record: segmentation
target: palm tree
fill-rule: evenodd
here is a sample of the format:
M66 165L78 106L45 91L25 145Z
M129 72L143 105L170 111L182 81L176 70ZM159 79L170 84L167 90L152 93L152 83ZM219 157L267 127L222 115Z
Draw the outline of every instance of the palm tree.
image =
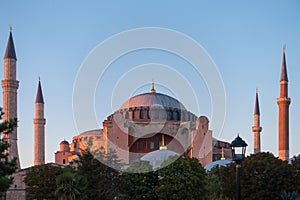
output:
M70 172L71 171L66 171L57 177L56 182L57 185L56 194L59 200L71 200L80 199L80 197L82 193L81 191L85 188L85 182L82 177L79 176L74 173Z

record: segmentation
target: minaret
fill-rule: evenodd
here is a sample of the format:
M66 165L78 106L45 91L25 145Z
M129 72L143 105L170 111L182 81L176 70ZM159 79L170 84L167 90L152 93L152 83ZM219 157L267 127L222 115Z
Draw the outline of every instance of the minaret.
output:
M2 80L3 98L3 110L4 114L3 117L3 121L7 121L11 119L17 119L17 92L19 85L19 81L16 80L16 64L17 60L14 45L12 34L12 27L10 27L10 32L8 41L4 58L4 79ZM9 159L17 158L17 168L20 169L20 162L18 153L17 136L17 127L11 133L2 135L2 139L6 139L10 145L8 152L9 154Z
M279 158L283 160L285 160L289 159L289 106L291 102L291 100L288 96L288 82L287 71L285 53L285 47L284 45L283 50L282 67L281 71L280 82L280 96L281 97L277 98L277 102L279 109L279 118L278 125L279 141L278 145L279 147Z
M44 117L44 101L41 86L40 77L39 79L37 93L35 103L35 109L34 128L34 165L38 165L45 164L45 126L46 120Z
M254 133L254 153L259 153L261 151L260 138L260 132L262 131L262 127L260 125L260 113L259 104L258 93L258 89L256 89L256 97L254 111L254 124L252 128L252 132Z

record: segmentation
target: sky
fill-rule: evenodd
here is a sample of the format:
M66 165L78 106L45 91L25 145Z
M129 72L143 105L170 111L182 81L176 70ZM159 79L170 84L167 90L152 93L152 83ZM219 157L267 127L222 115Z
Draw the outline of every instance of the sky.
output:
M71 141L72 137L84 131L102 127L102 121L119 107L132 95L148 92L154 79L157 91L180 99L187 109L199 116L204 114L213 121L212 112L218 110L220 105L225 105L224 126L218 127L214 124L223 124L222 119L211 125L214 137L230 142L239 134L248 143L247 154L253 153L253 134L251 130L253 123L253 113L256 87L259 88L262 133L261 134L261 151L268 151L278 156L278 110L276 99L279 95L279 83L282 55L282 46L286 43L286 54L289 83L289 95L292 101L290 108L290 156L300 154L300 128L297 123L300 118L300 88L299 84L300 68L300 5L299 1L280 1L276 0L262 1L151 1L59 1L55 0L43 1L20 1L12 0L0 2L0 55L4 55L9 32L9 25L13 26L13 35L17 57L17 78L20 83L18 94L18 117L19 121L18 134L19 154L22 168L33 166L33 130L34 104L39 75L41 79L45 103L46 131L46 162L54 162L54 154L59 148L59 142L65 139ZM221 82L225 92L225 102L220 92L219 103L214 103L214 98L218 95L212 95L210 89L211 85L203 74L197 73L191 64L181 57L170 52L157 49L142 49L124 54L112 62L107 70L97 80L95 88L90 88L94 93L93 105L98 126L91 125L84 120L79 122L74 119L78 111L74 111L74 93L81 70L93 54L104 42L125 31L144 29L148 27L154 27L179 33L188 37L200 45L212 61L220 77L215 80ZM135 74L140 82L134 87L126 87L133 78ZM116 45L120 47L127 45L125 41ZM174 41L175 46L184 46L178 41ZM84 109L87 103L84 102L78 106ZM107 52L114 51L114 47L108 47ZM98 55L99 60L104 59L106 55ZM85 91L81 91L80 96L86 96ZM149 40L156 36L149 34ZM188 91L193 91L193 96L189 95ZM191 89L185 91L185 86ZM88 76L85 81L90 81ZM0 64L3 67L3 59ZM3 71L0 78L3 79Z

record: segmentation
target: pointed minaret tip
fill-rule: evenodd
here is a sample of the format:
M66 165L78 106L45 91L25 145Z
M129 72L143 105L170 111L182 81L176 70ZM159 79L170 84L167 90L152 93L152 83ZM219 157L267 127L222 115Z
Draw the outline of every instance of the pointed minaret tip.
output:
M258 88L256 88L256 98L255 103L254 114L255 116L255 114L260 115L259 103L258 94Z
M12 34L12 26L10 26L10 32L8 41L5 54L4 56L4 60L6 58L12 58L17 60L15 51L13 39Z
M280 81L286 81L288 82L287 72L286 61L285 54L286 50L286 46L284 43L283 47L283 51L282 64L282 68L281 72Z
M43 95L41 87L40 76L38 78L38 87L37 92L36 99L35 103L44 103Z

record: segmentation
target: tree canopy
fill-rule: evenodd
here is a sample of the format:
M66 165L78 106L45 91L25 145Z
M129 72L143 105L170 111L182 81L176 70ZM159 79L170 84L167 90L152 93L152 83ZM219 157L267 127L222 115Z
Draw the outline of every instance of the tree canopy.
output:
M59 200L62 200L69 199L67 200L83 199L83 191L86 189L87 183L86 179L78 174L78 173L70 168L66 168L63 173L59 175L56 179L56 183L57 187L55 193Z
M9 160L9 153L8 155L9 143L4 139L0 139L0 197L2 196L3 192L5 192L9 187L13 180L13 178L9 176L11 175L16 171L17 167L16 161L17 162L16 158ZM17 119L11 119L11 120L0 123L0 134L10 134L17 126ZM2 120L2 116L4 113L2 112L2 108L0 108L0 120Z
M175 156L170 156L168 160L164 161L162 164L163 167L158 170L159 179L159 183L155 190L157 195L159 199L205 199L206 191L206 186L205 188L206 180L206 172L197 159L193 158L186 158Z
M158 198L155 192L155 189L158 185L158 174L155 170L154 172L152 168L148 161L139 161L132 164L131 164L129 168L123 173L123 177L125 186L126 195L127 199L138 200L138 199L153 200L158 199Z
M77 163L78 167L78 174L83 177L87 180L87 186L85 191L83 195L85 199L112 199L118 197L122 194L122 187L123 189L120 171L117 170L110 167L96 159L94 157L90 152L86 151L81 154ZM112 156L114 160L116 156Z
M287 161L283 161L273 156L273 154L264 152L262 153L252 154L245 159L242 164L241 171L241 195L242 199L281 199L281 194L285 191L287 192L300 191L300 187L299 180L300 180L299 173L293 166L287 163ZM235 164L231 164L230 166L226 167L221 167L219 172L217 169L216 171L219 175L221 183L222 191L226 197L234 199L235 193Z
M41 165L35 166L29 169L24 180L24 181L26 185L26 193L28 198L31 199L43 200L44 199L56 199L56 195L55 192L57 189L56 179L59 175L63 173L63 169L62 168L57 166L53 166L52 164L44 164L46 165Z

